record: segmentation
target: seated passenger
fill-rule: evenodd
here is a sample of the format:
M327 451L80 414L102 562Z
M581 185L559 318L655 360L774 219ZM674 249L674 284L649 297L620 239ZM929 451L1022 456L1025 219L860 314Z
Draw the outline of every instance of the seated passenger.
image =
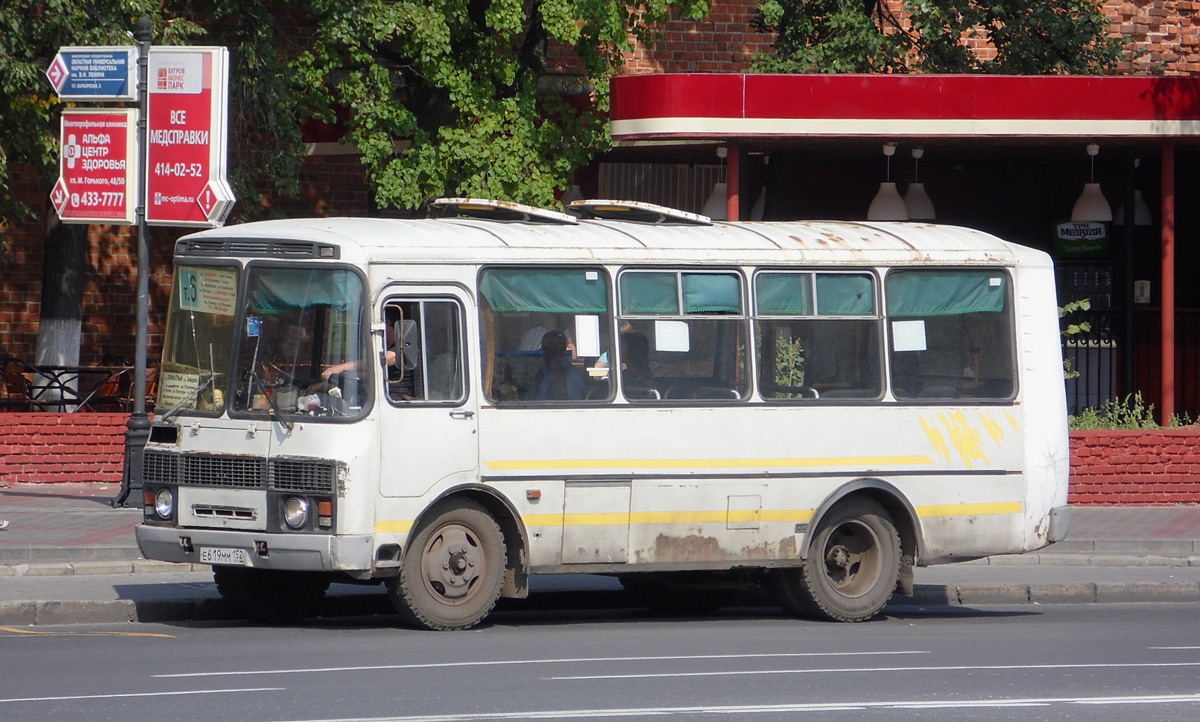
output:
M543 363L534 376L532 385L535 400L579 400L584 398L585 386L583 373L570 362L567 353L567 337L562 331L552 330L544 334L541 345Z
M653 385L653 379L650 367L649 342L646 336L639 332L630 331L621 334L619 340L621 357L622 381L626 388L637 387L648 387Z

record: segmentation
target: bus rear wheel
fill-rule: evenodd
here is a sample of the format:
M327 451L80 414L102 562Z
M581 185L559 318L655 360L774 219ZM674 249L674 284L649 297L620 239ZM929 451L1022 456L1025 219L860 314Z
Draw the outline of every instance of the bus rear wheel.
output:
M872 618L882 611L894 592L899 575L901 557L899 536L889 515L877 502L867 499L853 499L838 505L823 518L814 533L805 565L801 568L781 571L779 589L782 606L790 612L836 621L857 622Z
M495 520L479 504L465 500L441 504L430 511L428 522L423 523L411 540L399 575L388 582L388 592L394 606L405 620L420 628L443 631L467 629L479 623L493 608L501 592L506 556L504 538Z

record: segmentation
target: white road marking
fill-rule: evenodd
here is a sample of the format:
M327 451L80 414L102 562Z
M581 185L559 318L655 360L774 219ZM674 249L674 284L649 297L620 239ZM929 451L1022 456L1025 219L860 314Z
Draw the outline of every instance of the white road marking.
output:
M882 672L935 672L1031 670L1086 669L1114 669L1192 667L1200 666L1200 662L1167 662L1163 663L1104 663L1072 664L980 665L944 666L824 668L715 671L707 672L676 672L637 674L560 676L542 678L548 681L634 679L666 678L797 674L840 674Z
M508 665L534 665L574 663L704 660L778 658L879 656L910 655L929 655L929 651L909 650L903 651L830 652L713 655L617 657L471 661L440 663L421 663L385 665L260 670L218 671L153 675L153 678L175 678L318 673L459 667L476 667Z
M596 709L535 710L528 711L431 715L288 720L277 722L485 722L491 720L559 720L709 714L732 716L754 716L768 714L807 712L862 711L870 709L925 709L1043 707L1058 705L1182 704L1200 704L1200 694L1160 695L1140 697L1093 697L1025 698L990 700L904 700L892 701L784 704Z
M127 693L36 697L14 698L0 698L0 704L7 703L88 700L119 699L145 697L155 697L245 693L253 693L271 691L284 691L288 688L280 687L261 687L259 688L244 688L182 691L162 691L139 693Z

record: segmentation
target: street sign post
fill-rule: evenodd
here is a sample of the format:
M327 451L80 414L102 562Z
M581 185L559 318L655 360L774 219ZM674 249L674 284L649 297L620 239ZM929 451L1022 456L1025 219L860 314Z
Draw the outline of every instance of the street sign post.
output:
M58 95L65 100L98 101L137 101L137 64L138 48L134 46L98 47L62 47L45 73Z
M151 225L216 227L223 224L235 200L231 189L226 180L228 92L228 50L222 47L155 47L149 53L147 101L146 221Z
M137 180L136 135L138 112L134 109L66 109L62 113L60 139L61 149L59 178L51 194L52 203L62 221L78 223L107 223L117 225L133 225Z

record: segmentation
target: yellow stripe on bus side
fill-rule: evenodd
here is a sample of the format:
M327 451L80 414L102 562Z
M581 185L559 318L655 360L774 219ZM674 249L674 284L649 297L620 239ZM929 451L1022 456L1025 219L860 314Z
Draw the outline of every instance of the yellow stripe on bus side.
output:
M374 526L374 530L376 534L397 533L406 533L410 531L413 524L413 520L377 520Z
M1014 501L1012 502L976 503L960 504L932 505L915 507L919 517L924 518L1018 514L1024 510L1021 502Z
M905 455L899 456L780 458L719 459L572 459L494 460L484 462L488 468L495 470L593 469L608 469L719 468L836 467L858 467L869 468L887 466L932 465L932 457L925 455Z
M812 519L814 511L810 509L765 509L761 510L666 511L638 512L529 514L522 517L526 527L567 527L723 523L730 521L772 523L776 522L805 523ZM915 507L920 518L933 518L1019 514L1023 509L1022 502L993 502L989 503L930 505ZM410 520L380 520L375 523L375 533L408 533L414 523Z
M657 525L719 523L730 521L788 522L806 522L812 519L813 510L742 510L730 512L722 510L706 511L660 511L654 512L567 514L543 514L525 515L523 519L527 527L592 526L623 525Z

